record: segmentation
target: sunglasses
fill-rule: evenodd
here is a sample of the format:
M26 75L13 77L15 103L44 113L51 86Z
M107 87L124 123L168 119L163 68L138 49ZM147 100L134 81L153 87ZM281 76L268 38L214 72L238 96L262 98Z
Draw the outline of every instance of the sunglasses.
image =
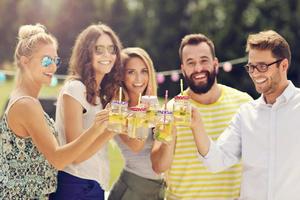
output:
M58 67L60 67L61 62L61 58L59 57L52 58L49 56L44 56L41 61L41 65L44 67L48 67L49 65L54 64Z
M109 54L114 55L117 53L117 49L116 45L105 46L101 45L96 45L95 48L95 54L98 55L103 55L105 53L105 49Z

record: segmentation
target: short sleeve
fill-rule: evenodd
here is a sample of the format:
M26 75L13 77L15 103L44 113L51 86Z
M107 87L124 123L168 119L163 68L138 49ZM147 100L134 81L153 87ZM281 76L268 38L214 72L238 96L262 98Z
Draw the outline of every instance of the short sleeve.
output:
M72 80L72 81L67 82L65 86L64 87L62 96L63 95L68 95L75 99L77 101L87 110L88 110L89 106L89 104L86 99L86 88L84 84L80 81L76 80Z

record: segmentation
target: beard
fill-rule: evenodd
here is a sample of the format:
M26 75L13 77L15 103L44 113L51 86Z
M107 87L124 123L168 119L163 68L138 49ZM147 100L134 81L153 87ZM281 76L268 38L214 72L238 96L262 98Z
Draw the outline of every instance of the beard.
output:
M203 72L206 74L207 78L207 82L205 83L196 84L194 80L193 81L193 76L197 75L198 74L197 72L193 73L188 77L186 73L183 71L184 76L187 83L189 87L194 93L199 94L204 94L208 92L212 87L215 82L215 81L217 74L216 68L213 68L215 69L211 72L207 71L207 70Z

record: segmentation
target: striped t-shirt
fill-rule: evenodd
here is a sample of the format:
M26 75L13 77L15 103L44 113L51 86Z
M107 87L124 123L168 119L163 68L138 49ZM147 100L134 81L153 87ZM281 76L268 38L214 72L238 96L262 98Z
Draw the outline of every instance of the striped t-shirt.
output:
M236 199L239 198L241 178L241 166L239 163L224 171L219 173L212 173L208 171L201 161L199 161L198 152L191 129L187 127L177 127L177 138L175 151L172 165L168 173L168 184L167 199L181 199L222 200ZM191 104L198 109L201 115L207 134L215 141L222 132L223 132L238 109L240 105L253 99L248 94L226 86L218 84L222 91L219 99L215 103L206 105L197 103L196 101L191 100ZM171 106L174 100L171 100L167 106ZM187 95L187 91L184 91L185 95Z

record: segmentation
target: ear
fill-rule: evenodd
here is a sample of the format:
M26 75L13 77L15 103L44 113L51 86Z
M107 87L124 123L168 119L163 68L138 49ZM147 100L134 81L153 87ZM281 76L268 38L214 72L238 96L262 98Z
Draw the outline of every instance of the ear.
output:
M282 65L284 71L287 71L288 70L289 62L288 64L288 59L285 58L285 59L281 61L281 65Z
M25 56L21 56L20 59L20 63L22 67L24 67L28 66L28 64L30 60L29 58Z
M215 69L217 74L218 74L220 65L219 64L218 58L216 57L215 56L213 63L214 61L214 67Z
M185 77L185 74L183 68L183 64L179 65L181 66L181 72L184 77Z

